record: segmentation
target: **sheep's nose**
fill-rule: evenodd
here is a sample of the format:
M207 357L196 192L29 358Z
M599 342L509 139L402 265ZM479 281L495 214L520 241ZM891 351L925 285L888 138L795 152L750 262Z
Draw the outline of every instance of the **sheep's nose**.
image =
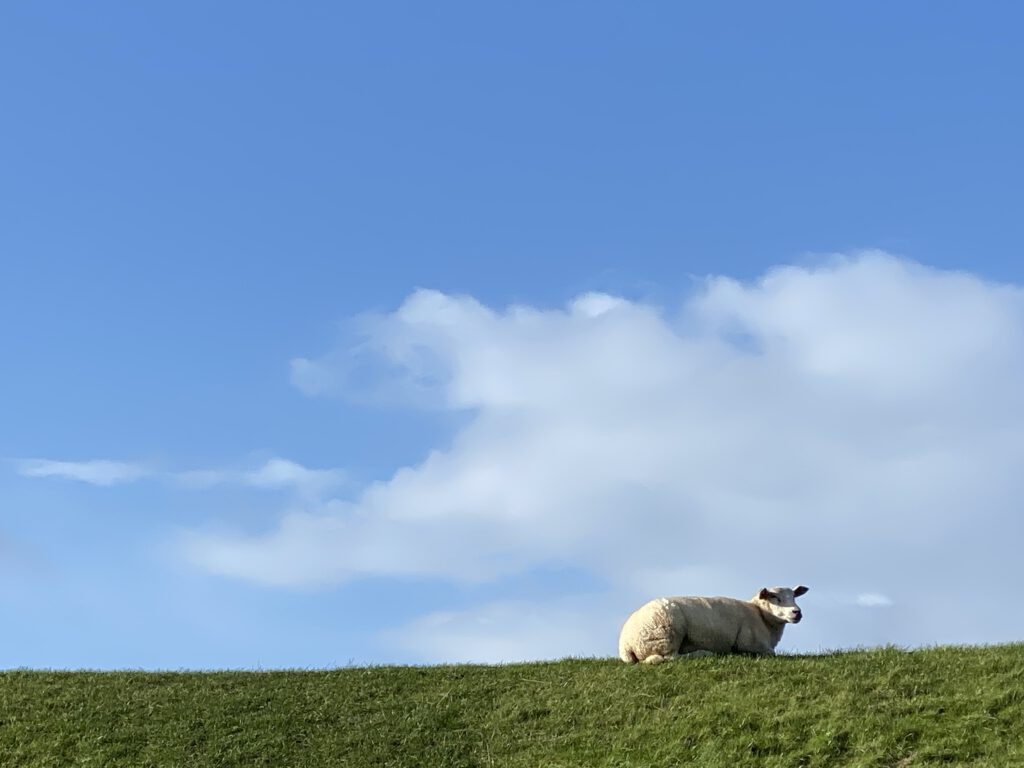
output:
M793 618L794 622L798 622L800 621L802 617L802 613L800 610L796 610L793 614Z

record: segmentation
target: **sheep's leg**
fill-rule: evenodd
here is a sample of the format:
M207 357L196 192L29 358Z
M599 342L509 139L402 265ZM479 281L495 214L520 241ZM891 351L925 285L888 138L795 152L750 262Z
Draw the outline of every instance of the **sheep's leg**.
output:
M681 654L667 654L663 655L659 654L652 654L644 659L644 664L656 664L681 658Z
M671 662L672 659L679 658L679 653L666 653L665 655L658 653L652 653L643 660L643 664L662 664L662 662Z

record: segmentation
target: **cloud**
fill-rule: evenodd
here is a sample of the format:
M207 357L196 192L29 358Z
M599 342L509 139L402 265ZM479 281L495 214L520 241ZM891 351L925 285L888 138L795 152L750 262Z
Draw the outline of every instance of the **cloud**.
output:
M597 609L596 600L588 598L538 603L524 601L499 601L485 604L470 610L432 613L415 620L401 630L384 632L381 638L386 644L408 654L414 661L435 661L441 659L451 663L502 663L528 661L540 658L586 657L615 655L619 620Z
M18 460L16 464L18 473L26 477L47 478L54 477L72 479L100 486L109 486L137 481L143 479L155 479L199 489L228 484L268 490L292 490L306 497L314 498L345 483L345 473L337 469L311 469L284 458L272 458L254 469L203 469L178 472L157 471L141 464L106 460L72 462L37 459Z
M346 476L343 471L336 469L309 469L295 462L281 458L271 458L256 469L246 470L213 469L195 470L178 473L173 477L189 486L203 488L226 484L247 486L252 488L276 490L285 489L295 490L305 495L316 496L345 482Z
M1024 486L1018 463L1024 444L1024 291L872 252L829 259L814 268L780 267L751 284L714 276L672 311L604 294L586 294L558 310L516 305L499 311L468 297L418 290L392 314L359 318L355 342L314 360L293 361L293 380L306 393L370 397L464 412L468 417L448 445L346 499L294 508L262 536L196 534L188 539L188 554L200 566L225 575L279 585L342 583L367 576L413 576L483 583L553 564L578 568L638 598L656 584L678 593L712 590L745 596L763 585L807 583L810 619L816 589L854 595L865 579L901 585L901 610L917 612L907 629L878 625L876 630L933 643L954 630L926 612L939 582L980 589L980 567L986 572L985 600L1007 598L1015 578L1013 545L1024 531L1017 511Z
M17 461L17 472L23 476L40 478L53 477L71 479L99 486L109 486L136 481L153 475L149 469L139 464L106 460L98 460L78 462L58 461L39 459L28 459Z
M880 607L888 607L893 605L892 599L884 595L876 593L860 593L856 599L856 605L867 608Z

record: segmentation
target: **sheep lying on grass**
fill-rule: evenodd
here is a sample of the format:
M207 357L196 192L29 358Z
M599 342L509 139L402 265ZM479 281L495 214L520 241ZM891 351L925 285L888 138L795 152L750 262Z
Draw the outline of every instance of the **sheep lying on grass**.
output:
M656 663L689 654L723 653L744 653L773 655L787 623L798 623L803 615L793 599L809 591L805 585L793 589L782 587L763 588L749 601L723 597L668 597L652 600L635 611L624 623L619 640L619 657L627 663Z

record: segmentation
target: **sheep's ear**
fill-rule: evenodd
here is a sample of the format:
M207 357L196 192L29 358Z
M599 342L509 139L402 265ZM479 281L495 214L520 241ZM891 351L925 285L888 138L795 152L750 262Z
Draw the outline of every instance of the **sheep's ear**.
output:
M809 588L807 586L799 585L794 590L794 597L798 597L808 592Z
M762 588L758 594L758 598L762 600L768 600L771 596L772 593L766 588Z

